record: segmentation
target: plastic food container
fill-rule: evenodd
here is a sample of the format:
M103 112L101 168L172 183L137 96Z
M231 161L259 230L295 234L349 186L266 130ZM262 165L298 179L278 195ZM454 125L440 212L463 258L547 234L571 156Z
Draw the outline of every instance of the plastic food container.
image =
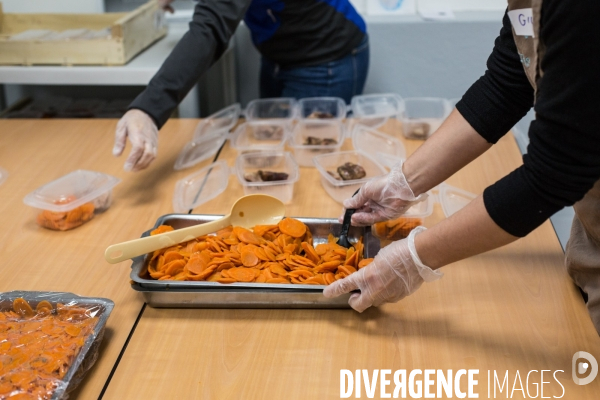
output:
M318 155L332 153L340 150L344 140L344 131L342 123L338 120L312 120L306 119L298 121L288 142L289 147L293 150L295 158L300 166L307 167L314 167L313 158ZM319 141L326 144L308 144L311 143L319 143Z
M332 119L341 120L346 117L346 105L343 99L336 97L315 97L311 98L306 98L298 100L298 119Z
M441 98L405 98L405 110L403 118L403 133L406 138L411 139L418 139L425 140L437 130L450 113L451 109L448 100Z
M103 337L107 320L115 304L110 299L82 297L70 293L52 292L14 291L0 294L0 313L14 310L13 306L16 299L24 299L33 310L34 315L38 315L36 309L41 302L40 310L41 314L52 311L52 317L46 316L42 319L30 320L37 317L23 313L18 317L9 313L14 332L6 339L15 342L19 337L27 339L28 345L11 347L12 351L21 352L14 357L30 357L38 360L38 363L18 363L11 368L6 368L0 375L0 381L10 385L9 376L18 375L33 378L27 390L23 390L18 383L10 389L15 398L48 399L56 400L68 398L68 393L75 389L95 363ZM63 361L68 362L68 368L62 377L54 373L49 374L43 370L46 357L41 358L42 348L52 357L53 350L63 354ZM62 350L52 343L64 343ZM54 323L56 318L60 319L60 325ZM31 394L35 389L39 395ZM70 346L64 340L71 341ZM89 321L94 317L96 321ZM62 306L58 307L59 302Z
M228 185L230 170L227 164L224 160L220 160L180 180L176 184L173 199L173 208L176 213L185 213L216 197L225 191Z
M254 121L241 124L235 131L231 140L231 146L242 154L249 152L262 151L283 151L286 139L289 131L286 123L281 121L269 120L263 121Z
M236 158L235 170L238 180L243 187L245 195L252 194L263 194L270 195L279 199L284 203L290 203L293 197L295 183L299 178L299 170L296 162L289 152L257 152L255 153L241 154ZM259 182L250 182L246 180L246 175L258 173L258 171L264 171L286 173L288 176L286 180Z
M397 164L405 161L405 159L394 156L388 154L377 152L375 157L378 162L389 170L390 170Z
M186 144L180 153L174 165L174 170L180 170L189 168L215 155L227 139L229 128L224 128L200 136L191 141Z
M238 121L241 111L241 107L239 103L236 103L221 110L220 110L201 121L197 126L194 133L194 141L200 138L204 135L212 133L216 131L229 131Z
M106 211L112 203L112 188L122 180L115 177L98 172L83 170L76 170L41 187L28 194L23 200L25 204L35 208L37 216L36 221L40 226L50 229L63 231L75 228L92 219L94 215Z
M433 213L433 198L430 194L426 199L410 207L405 214L397 219L375 223L371 228L374 235L381 239L394 241L403 239L407 237L413 229L424 224L426 218Z
M257 99L249 102L244 113L245 117L247 121L253 121L267 119L283 120L290 124L295 117L296 107L296 100L293 98L268 98L264 99Z
M402 97L396 94L391 93L387 94L377 94L354 96L351 101L351 105L353 116L356 120L356 122L369 127L378 127L386 123L389 118L403 115L405 107Z
M314 163L321 176L321 183L326 192L336 201L341 203L346 199L351 197L357 189L361 187L365 182L374 177L384 175L387 171L377 161L365 153L358 151L347 151L345 152L339 152L317 156L313 158ZM346 180L336 180L328 171L335 173L338 167L343 165L348 162L359 165L366 171L366 176L360 179Z
M401 159L406 159L406 151L403 143L399 140L389 135L359 124L354 127L352 135L352 142L355 150L362 151L374 157L375 159L380 160L379 155L384 154Z
M477 197L475 194L469 192L447 184L442 184L439 190L439 202L441 203L442 209L446 217L449 217L464 207Z

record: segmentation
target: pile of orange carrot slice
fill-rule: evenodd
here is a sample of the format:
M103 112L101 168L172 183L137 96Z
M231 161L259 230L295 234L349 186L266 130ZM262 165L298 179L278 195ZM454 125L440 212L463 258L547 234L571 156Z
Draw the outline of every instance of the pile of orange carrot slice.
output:
M309 228L301 221L291 218L285 218L276 225L257 225L251 230L236 226L226 228L213 235L203 236L191 241L168 248L154 251L147 269L151 278L161 280L196 281L207 281L223 283L248 282L282 284L295 284L328 285L353 273L369 264L374 259L363 259L364 246L361 239L348 249L336 244L337 240L330 234L327 243L320 243L313 247L313 239ZM162 225L150 233L153 235L173 230L170 226Z
M22 297L13 301L13 310L0 312L0 399L50 399L66 374L86 340L93 331L98 319L91 316L89 310L83 307L58 304L55 309L48 301L40 301L34 310Z

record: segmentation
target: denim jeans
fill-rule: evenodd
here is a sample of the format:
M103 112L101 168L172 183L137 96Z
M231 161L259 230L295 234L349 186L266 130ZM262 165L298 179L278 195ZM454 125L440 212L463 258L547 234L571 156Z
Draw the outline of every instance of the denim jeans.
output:
M260 98L283 97L304 98L308 97L325 96L341 97L349 104L352 96L362 94L368 71L369 57L369 48L368 37L366 34L364 40L347 56L341 59L319 65L303 67L282 68L278 65L262 57L260 77Z

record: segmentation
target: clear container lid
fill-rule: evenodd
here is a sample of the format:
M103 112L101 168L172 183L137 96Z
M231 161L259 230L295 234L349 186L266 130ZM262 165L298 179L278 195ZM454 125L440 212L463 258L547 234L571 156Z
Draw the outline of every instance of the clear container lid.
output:
M4 169L0 167L0 185L2 185L4 183L8 176L8 172Z
M173 198L173 208L176 213L185 213L216 197L225 191L228 185L230 171L226 161L220 160L203 168L196 172L176 182Z
M193 166L215 155L227 139L228 133L228 129L221 129L194 139L186 144L179 154L179 155L174 165L174 170L182 170Z
M433 213L434 197L428 192L428 196L422 201L410 207L401 217L408 218L425 218L429 216Z
M264 121L253 121L244 123L237 127L231 140L231 146L239 152L263 150L282 150L288 135L288 126L285 122L274 120L266 120Z
M375 94L354 96L351 101L352 111L355 118L393 117L402 114L404 110L404 102L401 96L397 94L390 93L388 94Z
M237 157L235 165L235 172L240 183L245 186L266 186L287 184L294 183L299 180L299 169L297 164L293 157L289 152L271 151L262 151L252 153L242 154ZM287 180L268 181L250 182L245 179L245 174L257 172L260 170L267 170L270 172L278 172L288 174Z
M438 196L444 213L446 217L449 217L464 207L477 197L475 194L466 191L447 184L444 184L440 187Z
M397 164L405 161L405 159L387 154L379 152L375 153L375 157L379 163L385 167L390 170Z
M438 119L445 119L449 114L451 110L450 104L447 99L441 98L423 97L404 98L405 111L404 118L408 120L421 119L429 119L433 118Z
M239 103L236 103L232 105L222 109L200 121L197 126L194 133L194 140L198 139L205 135L218 131L224 130L229 131L238 121L241 111L241 107Z
M297 122L291 135L288 142L290 147L308 149L338 148L342 146L344 139L344 128L342 124L339 120L305 119ZM327 139L335 140L335 143L321 144L309 144L309 138L322 140Z
M295 118L296 106L296 100L293 98L267 98L265 99L257 99L249 102L244 112L246 120L251 121L266 119L278 119L291 120Z
M88 202L90 202L108 192L121 181L121 179L99 172L84 170L77 170L44 185L25 196L23 200L25 204L35 208L58 212L67 212ZM57 204L74 197L76 199L65 204Z
M314 97L312 98L306 98L298 100L298 117L302 119L335 119L340 120L346 118L346 105L343 99L336 97Z
M386 172L385 168L369 155L360 151L346 151L344 152L338 152L320 155L313 158L313 162L320 173L331 185L338 187L363 183L374 177L384 175ZM365 170L366 176L360 179L346 180L336 180L328 171L336 172L338 167L343 165L348 162L359 165Z
M352 134L352 142L355 149L356 150L362 151L379 160L378 156L381 154L386 154L401 159L406 159L406 151L403 143L399 140L387 134L378 131L372 128L359 124L354 127Z

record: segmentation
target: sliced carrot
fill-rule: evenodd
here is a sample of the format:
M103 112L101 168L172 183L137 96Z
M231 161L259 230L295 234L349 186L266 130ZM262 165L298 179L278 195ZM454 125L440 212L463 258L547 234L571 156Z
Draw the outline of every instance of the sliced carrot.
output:
M341 263L340 261L334 260L335 261L331 261L320 264L316 267L315 267L314 271L320 273L327 272L334 272L337 270Z
M160 225L160 226L153 230L152 230L150 234L151 236L175 230L174 229L174 228L170 226L164 225Z
M218 270L219 272L227 269L234 268L235 266L233 263L229 262L224 262L226 263L219 264L217 268L217 272Z
M374 258L368 258L361 260L358 264L358 268L360 269L365 267L371 263L372 261L373 263Z
M230 278L226 278L222 277L223 278L217 279L217 282L224 284L228 284L238 282L234 279Z
M323 274L324 279L327 285L328 285L334 282L335 281L335 277L333 273L329 272L327 272Z
M164 254L165 260L164 262L167 263L172 262L170 261L180 260L184 258L179 252L175 251L170 251Z
M286 276L288 273L280 264L272 263L269 268L272 273L282 276Z
M240 267L238 268L232 268L227 271L230 277L240 282L251 282L255 280L258 276L258 271L254 269L248 268Z
M302 242L301 245L305 252L305 256L309 259L315 263L319 263L320 257L312 245L306 242Z
M340 265L338 268L338 272L341 272L346 274L349 275L355 272L356 272L356 270L353 266L349 265Z
M281 232L285 234L295 238L299 238L303 237L306 232L307 228L305 224L300 221L296 219L290 218L284 218L279 222L278 226Z
M182 259L180 260L175 260L165 265L164 269L165 269L165 274L173 276L183 271L183 269L186 265L186 261Z
M241 256L242 264L247 267L251 267L256 265L257 264L259 260L255 253L251 251L242 251Z

